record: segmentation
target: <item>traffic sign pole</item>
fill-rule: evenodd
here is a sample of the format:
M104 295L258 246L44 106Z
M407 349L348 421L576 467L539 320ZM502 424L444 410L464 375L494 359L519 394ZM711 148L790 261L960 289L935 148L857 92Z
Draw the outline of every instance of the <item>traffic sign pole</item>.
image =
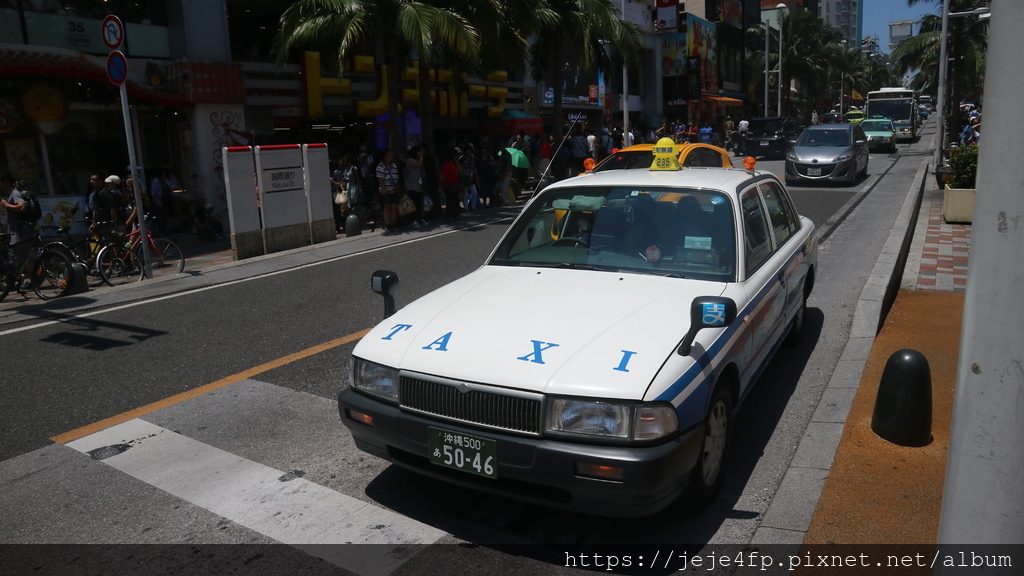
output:
M144 274L146 278L152 278L151 257L141 191L145 184L139 180L136 160L134 139L126 86L128 71L127 59L118 49L124 41L124 28L119 18L113 15L109 15L102 21L100 33L103 44L113 51L108 56L106 63L106 71L111 82L119 87L121 104L132 179L137 222L139 228L143 259Z

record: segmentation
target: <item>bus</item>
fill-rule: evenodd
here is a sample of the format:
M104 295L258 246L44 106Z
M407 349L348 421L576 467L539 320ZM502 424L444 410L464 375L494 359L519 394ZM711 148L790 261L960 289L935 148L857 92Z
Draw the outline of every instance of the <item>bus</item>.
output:
M917 100L917 92L911 89L901 88L883 88L879 90L869 92L865 107L865 118L888 118L894 123L898 140L914 140L917 136L920 123Z

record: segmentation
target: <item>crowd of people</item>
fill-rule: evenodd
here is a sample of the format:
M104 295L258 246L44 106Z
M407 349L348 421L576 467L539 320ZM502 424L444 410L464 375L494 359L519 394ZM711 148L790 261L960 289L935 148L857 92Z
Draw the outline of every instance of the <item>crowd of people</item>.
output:
M552 182L585 172L588 159L598 162L619 149L641 143L654 143L666 135L678 142L689 141L725 145L738 124L727 115L713 124L695 122L688 125L680 119L651 129L641 126L626 133L619 128L570 126L560 142L551 134L520 132L509 138L484 136L476 142L464 137L451 137L436 154L423 142L405 150L383 149L374 154L364 144L357 151L338 155L330 172L336 229L343 234L347 216L354 211L377 202L383 217L385 231L390 232L403 227L422 227L433 219L455 220L465 212L512 204L529 182ZM738 126L745 127L744 119Z

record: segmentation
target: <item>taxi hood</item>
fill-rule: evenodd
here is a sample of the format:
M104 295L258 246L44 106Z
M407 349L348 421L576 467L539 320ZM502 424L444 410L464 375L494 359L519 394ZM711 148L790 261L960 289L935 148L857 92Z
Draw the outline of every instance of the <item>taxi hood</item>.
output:
M651 381L689 329L691 301L698 296L720 296L728 284L640 274L524 267L486 266L411 303L373 328L358 344L352 355L372 362L439 377L552 394L580 395L604 398L642 399Z

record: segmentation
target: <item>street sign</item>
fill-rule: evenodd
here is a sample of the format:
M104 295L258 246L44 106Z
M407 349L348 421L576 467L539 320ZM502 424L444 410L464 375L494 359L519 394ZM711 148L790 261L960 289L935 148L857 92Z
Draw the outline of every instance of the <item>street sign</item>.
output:
M109 54L106 63L106 69L108 77L114 85L122 85L127 78L128 68L127 62L125 56L119 51L115 50Z
M117 50L123 42L124 38L124 29L122 23L118 17L113 15L108 15L103 20L101 26L101 38L105 46L111 50Z

